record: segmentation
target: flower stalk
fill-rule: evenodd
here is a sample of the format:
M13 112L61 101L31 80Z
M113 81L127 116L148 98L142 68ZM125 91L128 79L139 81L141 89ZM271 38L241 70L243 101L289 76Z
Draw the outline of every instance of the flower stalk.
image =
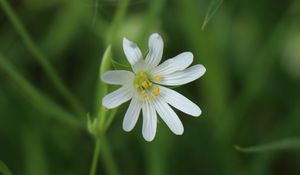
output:
M107 111L101 104L98 112L98 116L92 120L90 118L88 114L88 119L87 126L88 130L95 138L96 143L95 144L94 152L91 166L90 171L90 175L94 175L96 174L97 166L102 147L106 153L107 157L112 157L108 151L104 148L108 147L104 139L106 131L110 125L116 113L116 110ZM111 65L111 46L108 46L104 53L99 71L100 76L105 72L110 69ZM108 86L104 84L100 81L98 88L97 96L98 98L97 99L102 97L106 94L108 90ZM116 167L112 165L111 164L112 160L111 162L105 159L104 160L109 167ZM106 147L103 146L105 143Z

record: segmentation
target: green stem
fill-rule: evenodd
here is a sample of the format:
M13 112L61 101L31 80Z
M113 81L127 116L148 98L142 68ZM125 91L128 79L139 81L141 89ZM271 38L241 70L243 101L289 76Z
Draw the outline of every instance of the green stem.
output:
M124 16L125 16L126 11L129 4L130 0L122 0L118 6L117 10L114 16L113 21L110 26L106 40L107 45L111 43L113 41L116 31L120 25Z
M35 44L29 35L25 28L21 23L17 16L9 4L6 0L0 0L0 4L2 8L13 25L15 29L20 36L27 48L29 50L36 60L43 68L53 83L54 85L58 90L65 98L73 109L75 111L81 116L85 116L85 111L77 100L72 94L65 86L60 78L50 63L47 58Z
M112 122L117 112L117 109L112 109L108 115L107 118L104 128L105 131L108 129Z
M99 157L101 144L101 140L103 142L104 139L101 139L105 136L105 132L109 125L110 124L106 125L106 116L107 118L106 111L103 106L101 106L98 113L98 118L97 122L98 122L97 126L96 143L94 152L93 159L90 171L90 175L95 175L97 169L97 165ZM107 45L109 45L113 40L114 35L116 30L120 25L125 14L130 1L131 0L125 0L121 1L115 14L113 21L110 26L107 36L106 41ZM100 76L110 67L110 63L107 61L111 62L109 58L111 58L110 54L110 46L109 46L104 54L102 62L100 66ZM105 86L101 86L101 81L100 83L99 90L98 95L99 97L103 97L106 93L108 88L107 88L106 84ZM108 161L105 157L104 162L106 162L106 165L110 165L112 164L106 161ZM113 159L109 159L111 162Z
M4 162L0 160L0 173L2 173L4 175L13 175L13 173L11 171Z
M48 175L49 170L48 169L46 160L45 153L42 141L42 137L40 132L37 132L36 128L32 127L27 127L22 129L22 145L24 148L24 154L26 165L26 173L24 174L33 175Z
M118 175L120 174L116 165L114 159L112 155L111 150L107 141L105 137L103 138L102 147L102 152L101 150L103 161L104 162L107 172L107 174L112 175Z
M97 137L95 146L94 151L92 163L89 175L95 175L96 173L98 161L100 153L101 144L101 140L100 137Z
M159 18L160 13L161 13L165 3L165 0L154 0L150 2L150 6L148 10L147 14L145 17L145 22L141 31L141 35L139 37L138 43L148 43L146 41L151 30L156 29L152 26L156 26L155 24ZM145 44L142 44L142 49L145 50L144 45Z

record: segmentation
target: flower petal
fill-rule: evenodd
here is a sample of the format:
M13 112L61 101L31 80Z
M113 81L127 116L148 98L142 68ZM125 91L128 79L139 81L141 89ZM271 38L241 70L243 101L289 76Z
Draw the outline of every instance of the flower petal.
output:
M132 72L124 70L114 70L116 71L111 71L105 72L103 76L102 77L102 81L104 81L106 83L116 85L123 85L128 83L129 82L133 82L134 76L134 74Z
M159 97L157 97L154 99L154 103L155 109L162 119L168 126L173 133L177 135L182 135L184 131L184 129L182 123L177 115L169 105Z
M130 64L133 65L141 59L142 59L142 54L139 48L135 43L131 41L126 38L123 38L123 49L126 56Z
M137 62L133 65L132 64L132 69L134 73L137 73L141 71L145 71L148 72L149 70L150 69L148 64L146 63L145 62L142 58L141 60Z
M182 95L175 91L171 89L164 87L160 86L160 93L164 100L172 106L185 113L196 117L201 115L201 111L199 107L194 103Z
M149 100L145 100L143 106L142 105L143 117L143 128L142 130L143 136L145 140L150 142L151 141L154 139L156 133L157 123L157 117L156 112L154 107Z
M193 54L190 52L184 52L172 58L167 60L158 66L153 69L152 74L154 76L163 76L172 73L176 71L180 71L185 69L192 63L193 59Z
M182 85L190 82L195 80L199 78L204 74L206 70L204 66L199 64L198 64L181 71L179 71L163 76L161 76L161 80L156 83L172 86L177 85Z
M139 98L139 94L137 93L135 93L126 112L125 116L123 120L123 130L127 131L128 132L132 130L136 124L137 121L142 107L142 103Z
M163 41L160 35L156 33L153 33L149 38L148 44L149 50L149 52L146 57L145 62L152 67L154 67L158 65L161 60L163 52Z
M133 87L127 86L122 86L121 88L117 89L117 90L110 93L103 98L102 101L103 106L109 109L114 108L131 99L133 95Z

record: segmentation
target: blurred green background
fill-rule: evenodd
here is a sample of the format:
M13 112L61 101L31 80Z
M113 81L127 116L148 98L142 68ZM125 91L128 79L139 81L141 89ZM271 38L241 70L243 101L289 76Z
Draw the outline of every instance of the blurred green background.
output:
M15 175L81 175L89 173L95 143L93 138L86 130L86 113L96 116L102 99L98 97L99 83L99 69L103 53L110 43L112 47L113 68L124 68L123 63L128 65L122 50L122 38L126 37L136 42L146 54L148 36L154 32L160 33L165 43L163 59L170 58L184 51L191 51L194 55L194 64L203 64L207 70L206 74L198 80L176 89L201 107L203 114L198 118L194 118L177 111L185 128L184 136L174 136L163 122L159 122L156 137L151 144L143 140L141 130L141 117L133 132L127 133L122 130L122 122L128 103L121 106L106 134L106 142L100 156L97 174L160 175L173 174L234 175L296 175L300 174L300 45L300 0L279 0L225 1L220 5L218 0L212 0L217 3L210 6L210 0L65 0L1 0L0 15L0 158L11 170ZM255 147L251 150L240 151L235 148L235 144L244 147L269 144L265 147ZM201 28L207 13L210 20L203 31ZM9 4L20 20L13 17L13 13L5 2Z

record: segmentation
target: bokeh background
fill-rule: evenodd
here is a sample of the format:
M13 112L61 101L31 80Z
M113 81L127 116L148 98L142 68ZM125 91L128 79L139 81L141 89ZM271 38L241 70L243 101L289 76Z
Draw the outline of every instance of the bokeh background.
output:
M15 175L78 175L89 174L95 142L86 129L87 113L95 117L100 106L101 99L98 95L99 83L99 69L103 53L110 43L112 50L112 69L126 67L128 64L122 51L122 38L126 37L136 42L146 54L148 36L154 32L159 32L165 42L163 60L185 51L191 51L194 55L194 64L203 64L207 69L206 74L198 80L187 85L175 89L199 105L204 113L198 118L194 118L177 111L185 127L184 136L175 136L161 120L159 124L155 140L149 144L142 138L141 127L141 117L133 132L127 133L122 130L122 122L128 103L119 108L113 121L106 133L105 151L101 151L97 174L159 175L174 174L233 175L300 175L300 136L300 1L296 0L242 0L225 1L217 8L219 1L215 0L216 5L210 5L210 0L52 0L6 0L20 19L12 18L5 1L1 0L0 15L0 158ZM244 147L269 144L266 148L249 151L236 149L236 145ZM207 11L210 19L203 30L202 27Z

